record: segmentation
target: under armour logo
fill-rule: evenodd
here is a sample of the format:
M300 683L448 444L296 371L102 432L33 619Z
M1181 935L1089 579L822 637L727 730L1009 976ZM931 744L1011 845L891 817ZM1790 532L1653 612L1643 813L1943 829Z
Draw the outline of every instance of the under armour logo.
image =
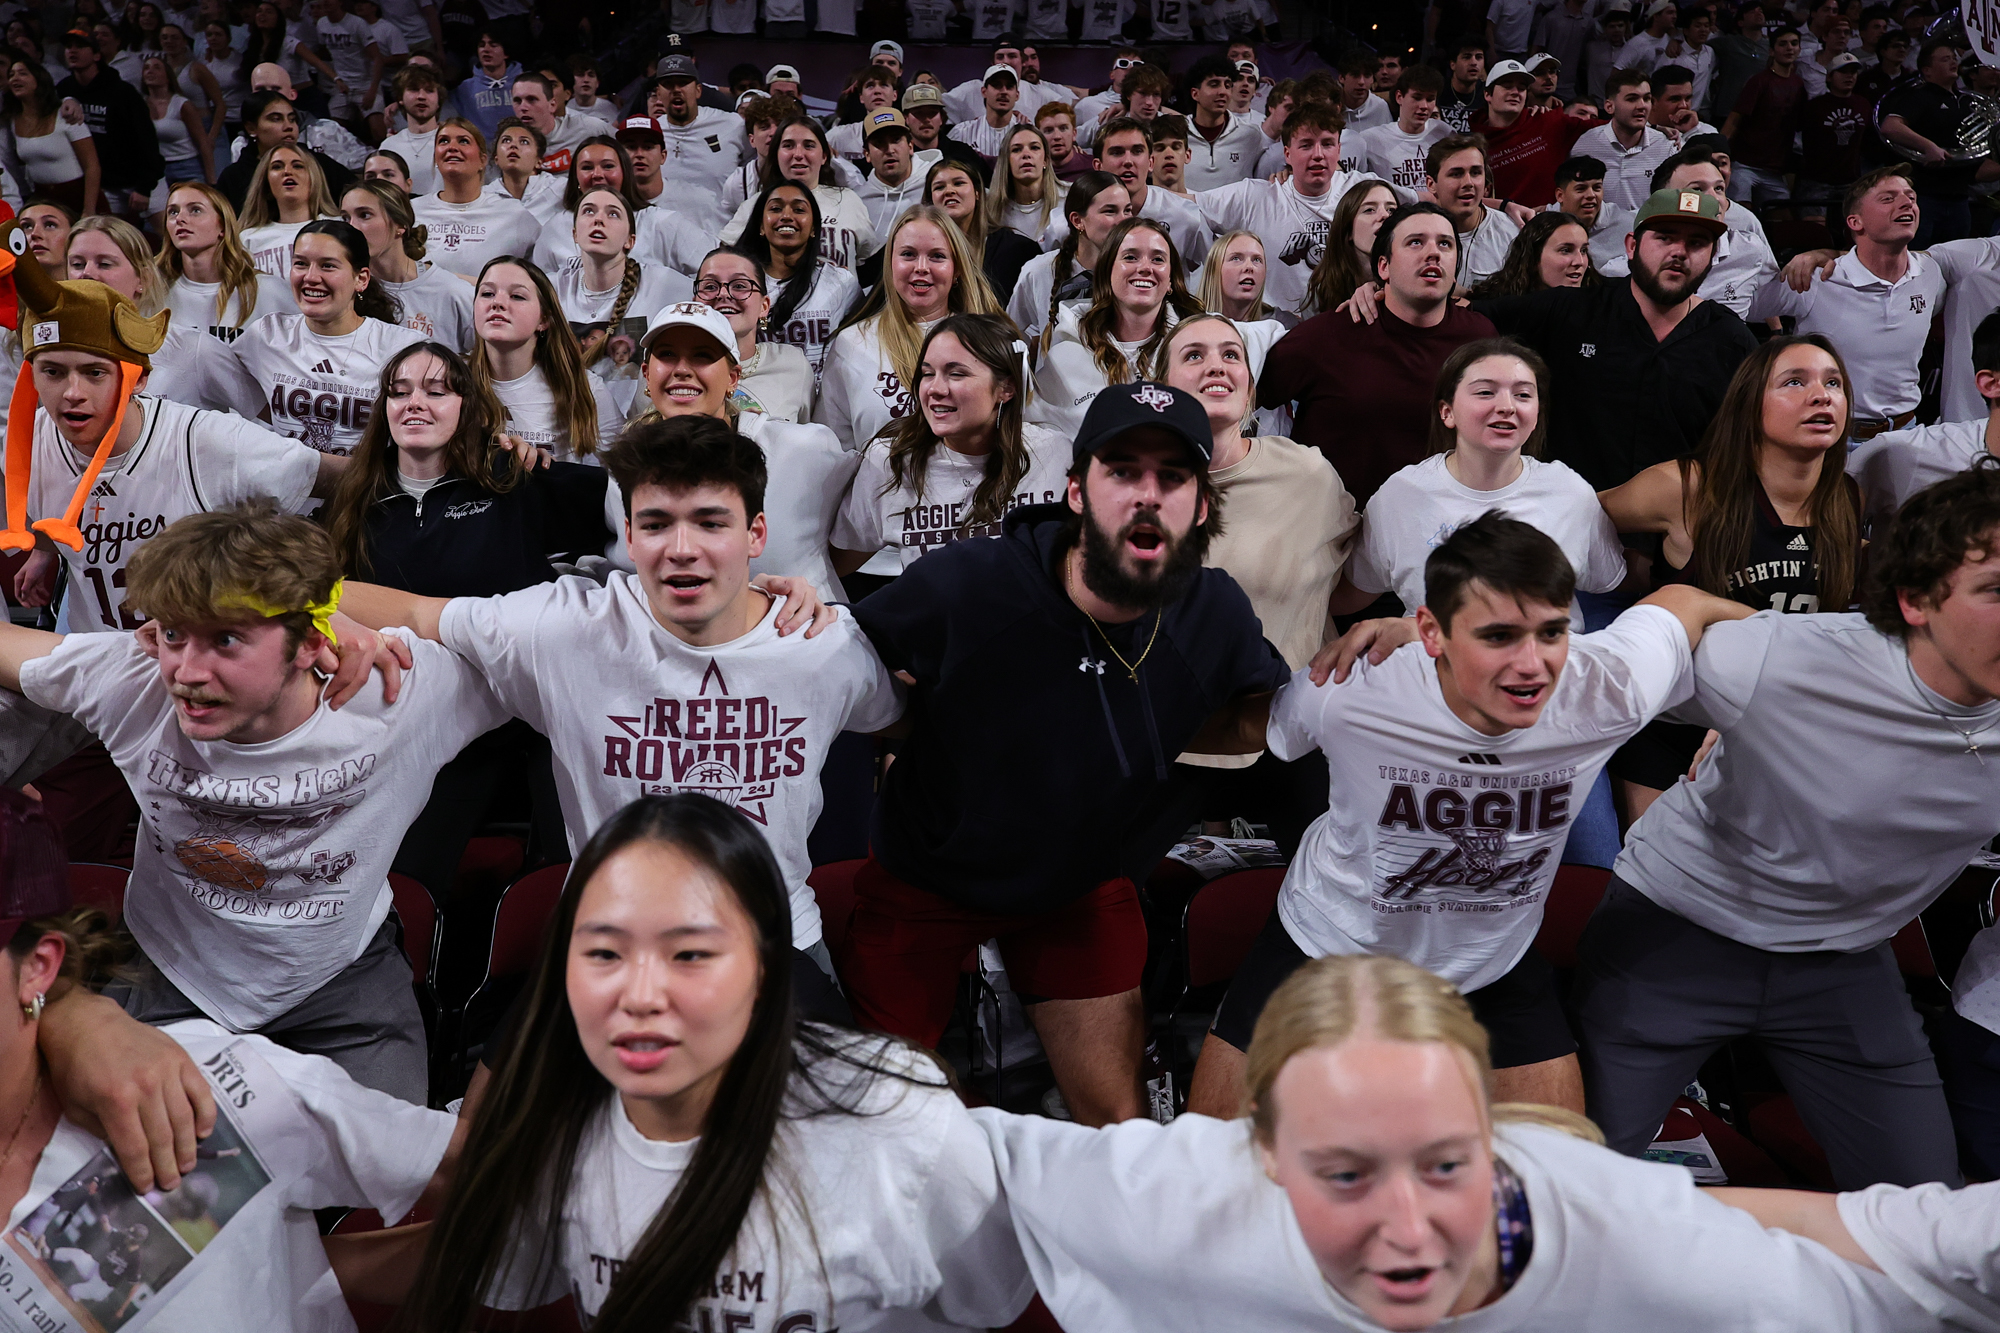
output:
M1148 384L1135 391L1131 397L1134 402L1147 407L1158 413L1163 412L1172 405L1174 399L1171 392L1158 386Z
M1086 655L1081 659L1078 670L1084 674L1094 670L1100 677L1105 673L1106 665L1103 661L1094 659Z

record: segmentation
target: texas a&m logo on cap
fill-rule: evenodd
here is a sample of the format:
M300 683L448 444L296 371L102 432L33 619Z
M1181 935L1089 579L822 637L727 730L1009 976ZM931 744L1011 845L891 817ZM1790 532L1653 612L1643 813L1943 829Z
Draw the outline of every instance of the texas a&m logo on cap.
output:
M1135 391L1132 395L1132 401L1147 407L1157 413L1166 411L1174 402L1172 394L1166 390L1155 385L1148 384Z
M54 321L38 322L33 326L32 333L31 346L37 348L61 342L59 322Z

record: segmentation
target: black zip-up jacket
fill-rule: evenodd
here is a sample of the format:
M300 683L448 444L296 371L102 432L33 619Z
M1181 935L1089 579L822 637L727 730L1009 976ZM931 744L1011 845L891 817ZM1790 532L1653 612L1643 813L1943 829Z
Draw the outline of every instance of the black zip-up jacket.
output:
M1000 539L959 541L924 557L854 610L887 666L915 676L908 714L913 723L876 806L872 848L891 874L977 911L1025 915L1062 905L1121 875L1142 877L1151 867L1131 864L1149 834L1175 796L1170 767L1211 715L1241 696L1273 691L1290 676L1238 584L1220 569L1203 568L1189 591L1160 612L1154 642L1155 614L1099 630L1069 598L1061 580L1071 512L1062 504L1020 507L1005 518ZM1136 683L1117 659L1140 660Z
M398 487L377 497L368 510L366 529L369 581L424 596L443 597L499 595L554 580L551 559L576 554L601 555L614 536L605 510L608 476L604 469L561 461L530 472L520 484L505 492L489 491L460 475L447 476L419 500Z
M100 64L96 75L86 87L73 72L55 86L58 97L72 97L81 105L101 163L101 188L108 195L118 191L150 193L160 181L166 169L148 106L140 93L106 65Z
M1653 464L1692 455L1717 410L1735 370L1756 347L1756 340L1742 320L1718 301L1701 301L1662 342L1654 337L1633 296L1629 278L1617 278L1592 287L1549 289L1524 295L1472 302L1473 310L1486 316L1501 334L1516 337L1536 350L1550 366L1548 456L1572 467L1598 491L1616 487Z

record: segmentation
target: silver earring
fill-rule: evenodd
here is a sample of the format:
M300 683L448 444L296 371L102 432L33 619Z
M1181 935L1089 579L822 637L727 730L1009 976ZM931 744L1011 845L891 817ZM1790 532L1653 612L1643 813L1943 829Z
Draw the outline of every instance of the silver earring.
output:
M34 995L31 1003L22 1005L22 1011L28 1022L37 1022L42 1015L45 1007L45 1000L46 992L39 992Z

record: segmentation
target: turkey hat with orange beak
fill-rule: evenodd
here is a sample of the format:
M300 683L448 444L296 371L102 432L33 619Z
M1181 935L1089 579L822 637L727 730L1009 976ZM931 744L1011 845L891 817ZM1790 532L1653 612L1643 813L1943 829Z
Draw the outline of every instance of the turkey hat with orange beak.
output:
M0 534L0 551L30 549L38 532L76 552L85 544L78 524L86 500L119 439L133 395L150 373L149 356L163 345L168 328L169 312L143 317L130 300L99 281L53 281L33 257L18 218L0 224L0 280L11 286L17 309L15 321L5 319L5 303L0 301L0 323L19 328L25 359L13 391L8 420L5 463L6 523ZM49 413L61 436L91 456L63 516L26 523L27 496L32 467L35 416L40 403L36 382L37 361L54 353L81 354L71 377L88 383L94 360L111 363L118 375L114 398L101 407L80 401L72 411L66 389L62 410ZM76 433L90 434L107 406L110 414L101 436L93 440L77 439Z

